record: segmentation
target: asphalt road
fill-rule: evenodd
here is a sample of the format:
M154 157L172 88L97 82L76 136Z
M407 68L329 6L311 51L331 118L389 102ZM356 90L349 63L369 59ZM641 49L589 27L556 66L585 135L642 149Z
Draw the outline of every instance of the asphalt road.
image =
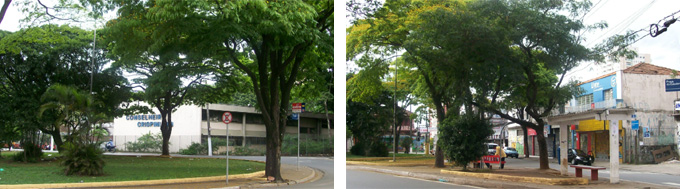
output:
M316 181L309 183L305 183L288 186L278 187L277 188L334 188L334 176L333 172L334 168L333 163L333 159L322 157L300 157L300 165L315 168L324 172L324 177ZM262 156L230 156L230 158L237 159L255 160L264 161L266 157ZM281 157L282 164L296 165L296 157Z
M378 188L448 188L466 188L464 189L479 188L477 187L460 185L449 183L426 180L418 179L410 177L404 177L398 176L367 171L347 170L346 185L347 189Z
M657 184L672 187L680 187L680 176L656 173L635 172L622 170L619 170L619 176L620 180L634 181L637 182ZM539 168L539 164L537 160L528 160L522 159L506 158L506 166L518 167L535 168ZM609 178L610 174L610 170L602 170L598 172L600 178ZM559 164L555 163L549 163L550 168L557 170L561 170ZM586 178L590 178L590 170L583 170L583 176ZM567 170L571 173L574 173L576 169L570 168Z

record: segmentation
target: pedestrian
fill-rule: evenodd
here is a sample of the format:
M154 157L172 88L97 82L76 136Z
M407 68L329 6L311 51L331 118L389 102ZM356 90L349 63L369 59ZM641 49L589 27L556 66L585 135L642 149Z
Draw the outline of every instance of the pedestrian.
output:
M498 156L500 156L501 160L500 170L501 169L505 168L504 167L504 163L505 159L507 156L503 149L499 146L496 147L496 151L495 155Z

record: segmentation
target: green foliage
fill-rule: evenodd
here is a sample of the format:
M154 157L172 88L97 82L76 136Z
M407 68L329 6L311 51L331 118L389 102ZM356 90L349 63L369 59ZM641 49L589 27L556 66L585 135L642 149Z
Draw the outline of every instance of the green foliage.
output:
M261 150L256 149L249 146L241 147L243 146L236 146L233 151L230 152L230 155L241 156L260 156L265 155L265 152Z
M25 150L14 155L14 161L20 162L24 162L35 163L40 161L42 157L43 153L42 150L39 145L34 144L29 142L22 144L23 150Z
M126 145L127 150L134 152L158 152L161 150L163 143L161 133L155 134L148 133L140 137L134 142L127 142Z
M400 142L401 142L401 146L404 148L406 154L408 154L410 150L410 148L413 142L413 140L409 135L408 137L402 138Z
M375 142L371 144L368 143L370 142L361 142L361 141L356 144L350 149L350 153L353 155L372 157L387 157L389 153L388 152L388 146L381 142Z
M99 148L99 143L76 143L68 142L63 145L64 150L62 154L61 165L65 167L64 173L67 175L92 176L96 176L103 175L104 171L103 170L105 163L103 159L103 152L101 148Z
M487 137L493 134L492 126L488 121L484 120L473 114L466 114L459 117L450 117L441 123L439 132L440 134L438 145L441 146L443 151L450 161L466 169L469 162L477 160L487 153L487 149L484 144Z
M334 148L333 144L332 139L311 139L308 138L300 140L300 155L311 155L328 154L332 154ZM281 151L282 155L297 155L298 151L297 150L298 141L297 140L297 136L286 135L283 142Z
M179 153L183 155L201 155L208 154L208 146L207 144L191 142L193 143L188 147L185 149L180 149Z

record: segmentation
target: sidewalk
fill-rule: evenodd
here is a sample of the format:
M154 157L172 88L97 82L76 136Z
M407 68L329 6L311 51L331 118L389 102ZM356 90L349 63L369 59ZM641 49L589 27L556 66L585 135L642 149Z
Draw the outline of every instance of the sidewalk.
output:
M676 160L672 161L663 162L658 164L637 164L639 165L620 163L619 166L620 170L625 171L637 172L652 173L666 174L671 175L680 176L680 161ZM610 163L607 161L598 161L596 160L592 166L604 167L610 170ZM550 163L558 164L557 159L550 157L549 158ZM539 156L530 156L529 160L539 161Z
M376 172L443 182L450 182L465 185L470 185L488 188L569 188L577 187L582 188L672 188L666 185L663 185L622 180L617 184L611 184L608 178L601 177L596 181L590 180L589 176L581 178L575 177L574 173L569 173L569 176L561 176L558 169L540 170L536 167L526 165L534 165L538 163L538 157L530 157L520 161L514 158L506 161L515 162L506 164L506 169L499 169L495 166L491 172L486 171L476 172L467 172L453 171L449 168L432 168L433 162L422 162L418 164L403 159L399 162L414 164L404 165L390 162L386 160L383 161L347 162L347 170L359 170ZM657 169L656 172L665 169L670 169L667 167L662 169L662 165L628 165L634 168L641 169L639 168ZM551 167L555 166L557 160L551 160ZM667 171L678 171L677 167ZM673 166L678 166L680 163L673 164ZM608 163L601 162L603 165Z

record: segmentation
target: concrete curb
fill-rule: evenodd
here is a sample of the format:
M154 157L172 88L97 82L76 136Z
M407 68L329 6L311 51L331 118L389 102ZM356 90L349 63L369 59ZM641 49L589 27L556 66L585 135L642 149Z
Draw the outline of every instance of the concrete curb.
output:
M256 187L254 188L261 187L274 187L292 185L303 183L304 183L316 177L318 171L320 174L321 172L315 169L310 167L304 166L303 168L309 169L313 172L308 176L307 177L297 180L293 180L283 183L253 183L240 186L236 187L237 188L251 188Z
M379 163L375 162L354 161L346 161L346 164L349 165L363 165L382 166L400 166L404 167L415 166L427 166L432 164L430 163L391 163L383 162Z
M0 185L0 188L69 188L92 187L110 187L133 186L158 185L163 184L169 184L192 183L200 182L223 181L226 179L226 176L212 176L210 177L197 177L193 178L171 179L150 180L138 181L130 181L108 182L75 183L65 183L43 184L33 184L11 185ZM254 173L234 175L229 175L229 179L245 179L250 178L263 177L266 171L259 171Z
M440 173L460 176L464 176L480 178L487 179L499 180L515 182L521 182L541 184L558 185L588 185L588 179L584 178L545 178L525 177L504 175L485 173L472 173L446 170L442 169Z

